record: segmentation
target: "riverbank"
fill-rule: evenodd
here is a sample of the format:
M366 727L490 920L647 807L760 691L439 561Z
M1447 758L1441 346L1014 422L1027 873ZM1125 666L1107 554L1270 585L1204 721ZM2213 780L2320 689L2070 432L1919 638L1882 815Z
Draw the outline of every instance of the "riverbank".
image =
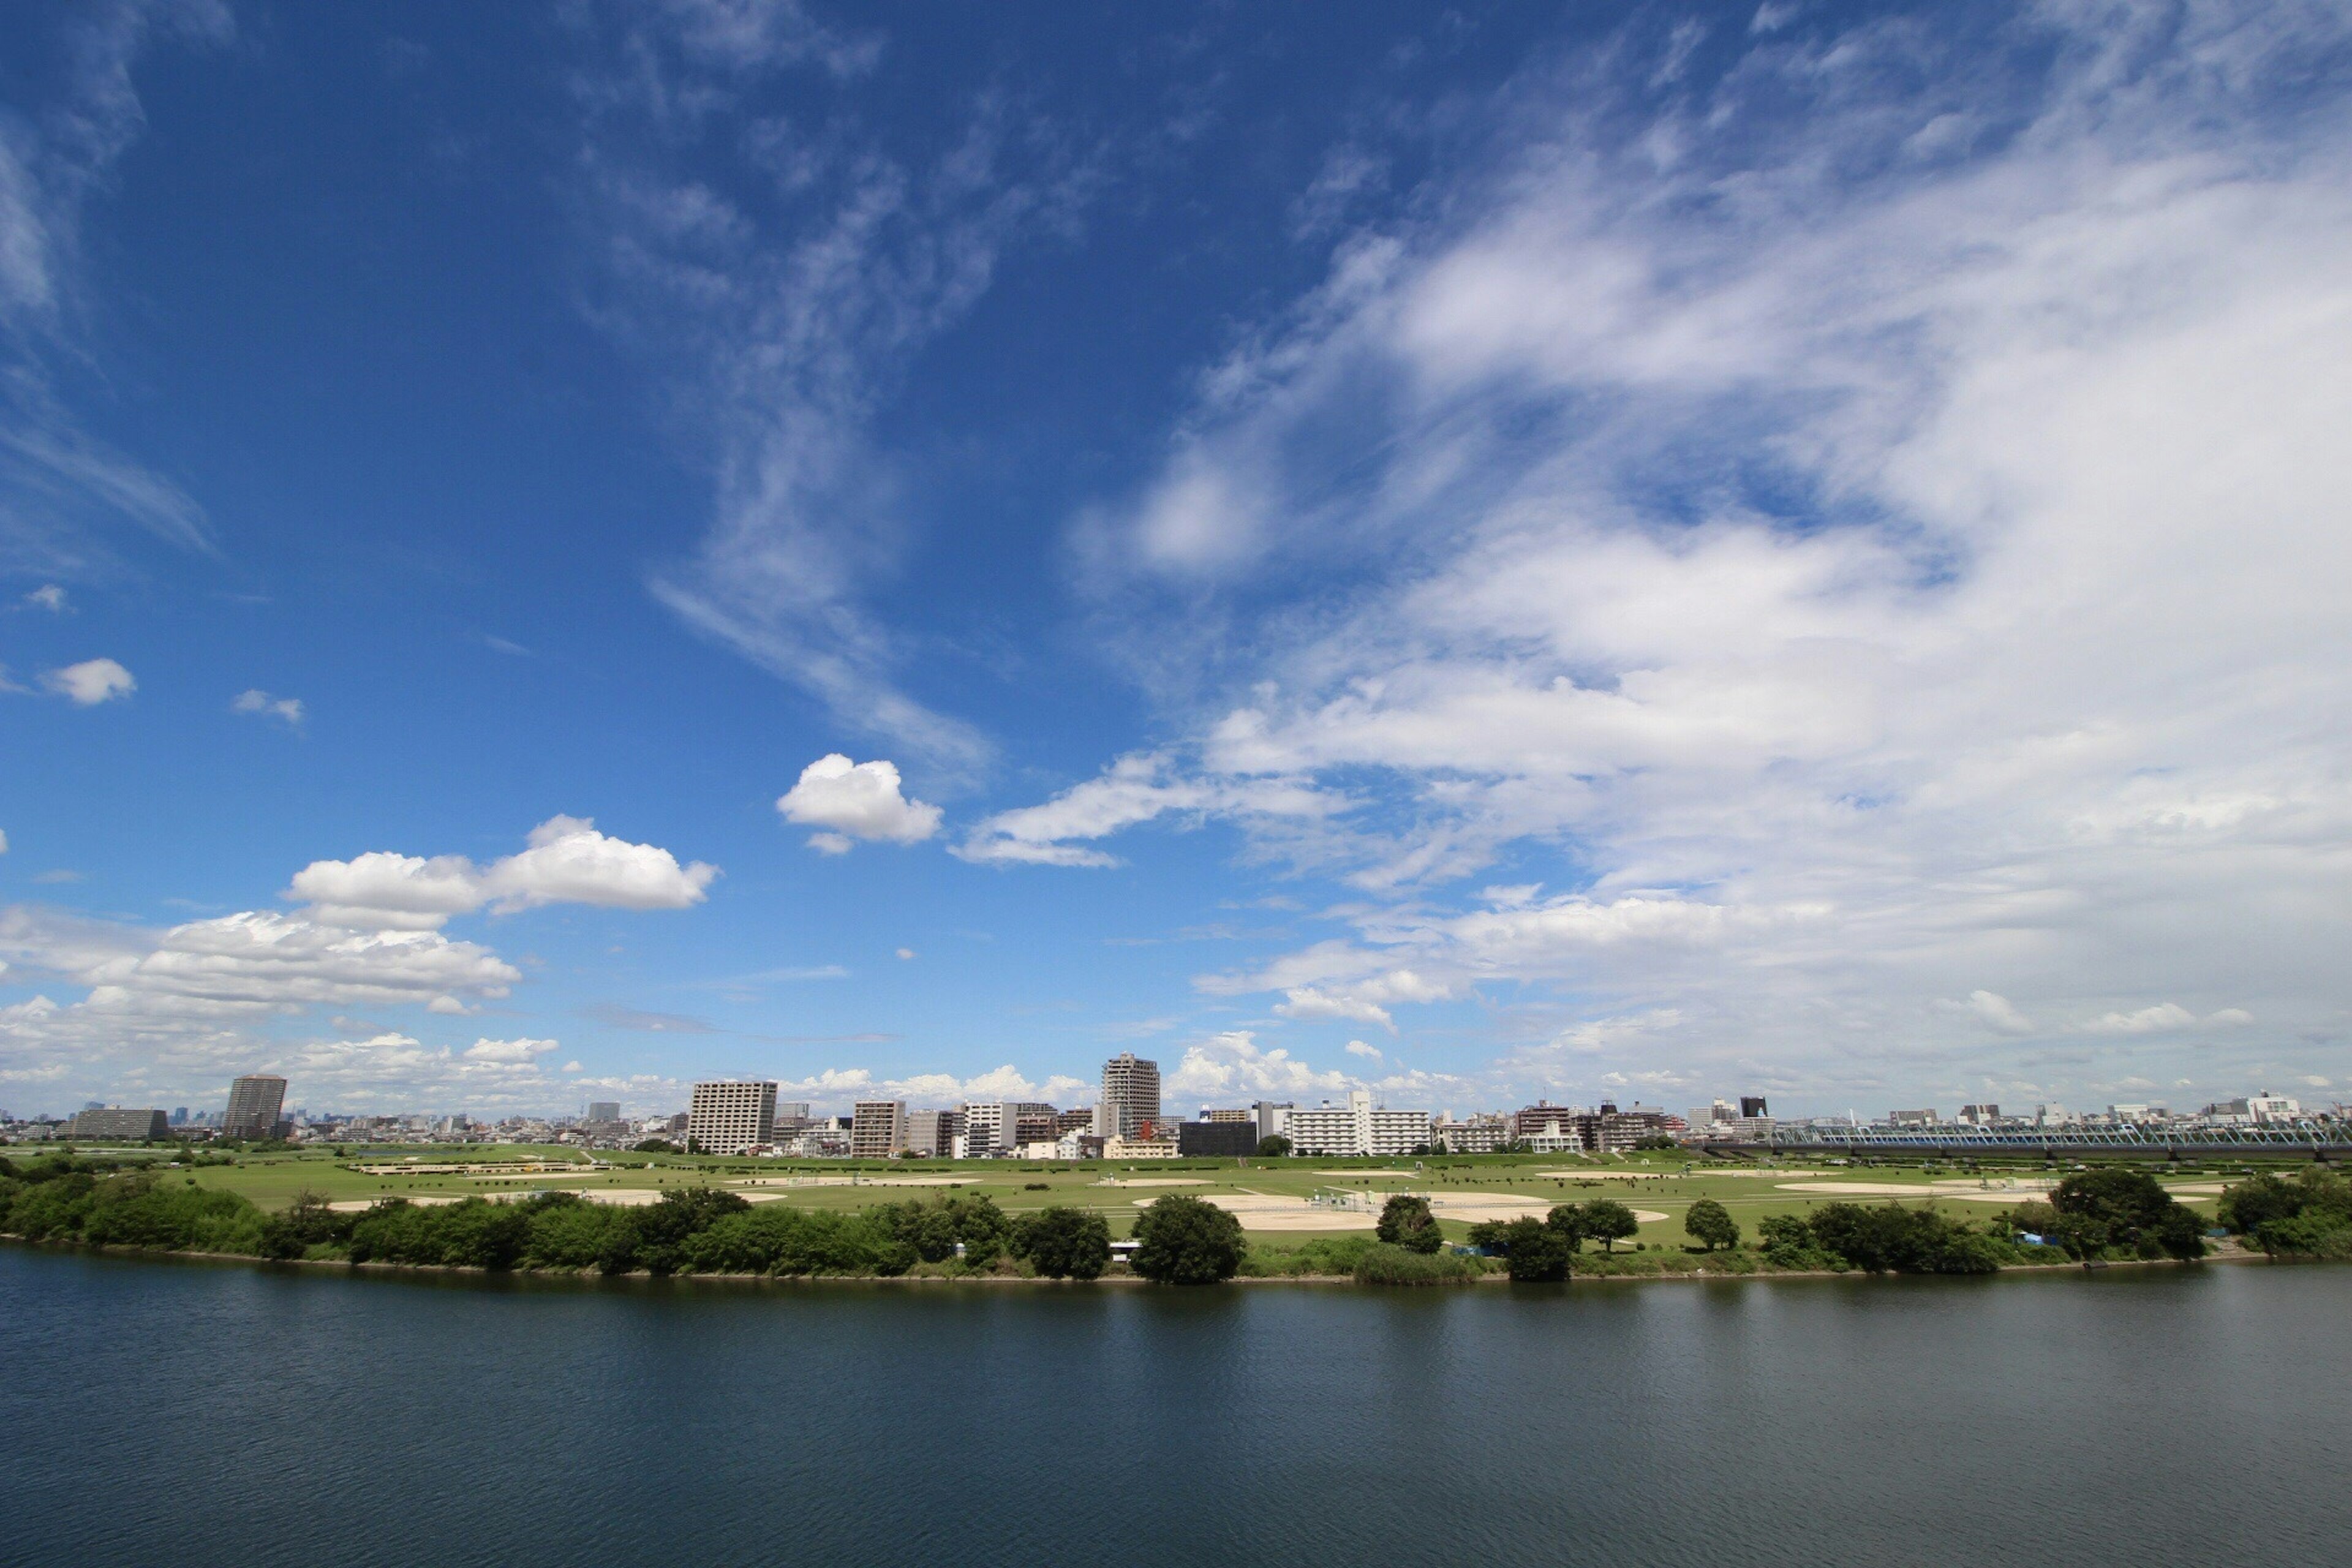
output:
M592 1268L495 1268L477 1265L359 1261L340 1258L273 1258L241 1253L40 1239L0 1232L0 1243L37 1252L152 1262L181 1261L357 1278L490 1279L555 1283L653 1282L696 1285L802 1287L848 1284L912 1287L1041 1287L1071 1290L1093 1286L1145 1287L1156 1283L1120 1268L1089 1279L974 1270L953 1272L920 1268L898 1274L778 1274L771 1272L635 1271L609 1274ZM1665 1266L1651 1268L1572 1268L1566 1284L1711 1283L1898 1278L1895 1270ZM2200 1259L2065 1260L2008 1264L1990 1272L1997 1275L2036 1276L2114 1269L2168 1269L2206 1263L2236 1264L2285 1261L2226 1242ZM1361 1279L1349 1273L1238 1273L1220 1282L1235 1285L1424 1289ZM1507 1270L1499 1267L1445 1283L1468 1287L1514 1284Z

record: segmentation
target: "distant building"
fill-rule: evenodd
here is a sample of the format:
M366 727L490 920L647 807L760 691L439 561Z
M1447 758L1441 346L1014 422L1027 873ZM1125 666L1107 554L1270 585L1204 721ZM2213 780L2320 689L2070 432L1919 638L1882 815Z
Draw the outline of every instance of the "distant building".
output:
M618 1122L621 1119L621 1106L619 1102L600 1101L588 1103L585 1121L592 1122Z
M1255 1118L1242 1121L1194 1121L1177 1124L1179 1153L1186 1157L1244 1157L1255 1153L1257 1142Z
M1926 1128L1938 1125L1939 1118L1935 1109L1927 1109L1890 1111L1888 1120L1895 1126L1900 1128Z
M100 1108L79 1111L68 1121L65 1136L72 1138L140 1142L163 1139L169 1136L168 1118L162 1109Z
M169 1121L172 1126L185 1126L189 1121L189 1111L187 1107L179 1107L172 1111ZM0 1121L5 1121L5 1114L0 1114Z
M1428 1110L1394 1110L1374 1106L1369 1090L1354 1090L1344 1104L1293 1109L1288 1114L1288 1135L1295 1153L1343 1157L1402 1155L1428 1146L1431 1135L1431 1118Z
M777 1084L770 1080L725 1080L698 1083L693 1088L686 1131L690 1145L707 1152L733 1155L772 1143Z
M1961 1122L1979 1127L1991 1127L2000 1120L2000 1110L1997 1102L1963 1105L1957 1119Z
M1253 1106L1260 1142L1269 1138L1288 1135L1288 1118L1295 1106L1290 1102L1258 1101Z
M1091 1133L1093 1130L1097 1112L1090 1109L1081 1108L1057 1111L1055 1120L1055 1129L1057 1139L1073 1132Z
M1179 1147L1175 1142L1144 1139L1128 1139L1113 1137L1102 1141L1102 1158L1112 1161L1144 1159L1173 1159L1179 1156Z
M1160 1077L1157 1061L1138 1058L1131 1053L1123 1053L1106 1062L1103 1071L1101 1110L1097 1131L1107 1138L1131 1139L1144 1123L1157 1123L1160 1115Z
M1742 1119L1764 1118L1769 1115L1765 1096L1741 1096L1739 1103L1739 1114Z
M280 1122L287 1081L282 1076L249 1075L236 1078L232 1083L221 1131L224 1139L244 1141L264 1141L285 1135Z
M963 1114L958 1110L912 1110L907 1114L906 1152L938 1157L950 1157L954 1155L958 1141L963 1131Z
M1448 1153L1489 1153L1502 1152L1510 1141L1511 1120L1499 1114L1481 1113L1459 1121L1443 1118L1433 1122L1431 1130L1432 1147L1441 1146Z
M850 1136L850 1156L863 1159L887 1158L904 1152L908 1146L908 1115L904 1100L856 1101Z
M1010 1152L1017 1129L1011 1107L1002 1102L971 1102L962 1107L962 1131L965 1141L965 1157L975 1159L992 1158Z
M1203 1108L1200 1120L1209 1122L1250 1122L1254 1124L1255 1121L1255 1111L1247 1108L1227 1109L1214 1109Z
M1582 1122L1592 1114L1583 1108L1553 1106L1547 1100L1539 1100L1537 1105L1522 1108L1512 1120L1511 1140L1532 1152L1551 1153L1580 1152L1589 1146Z

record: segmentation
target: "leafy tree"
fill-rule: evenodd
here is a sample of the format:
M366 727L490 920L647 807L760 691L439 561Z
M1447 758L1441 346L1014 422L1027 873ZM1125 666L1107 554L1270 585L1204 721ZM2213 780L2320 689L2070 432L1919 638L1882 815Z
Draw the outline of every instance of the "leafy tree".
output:
M1092 1280L1107 1269L1111 1258L1108 1226L1102 1217L1071 1207L1055 1205L1025 1216L1014 1226L1010 1243L1013 1255L1027 1261L1040 1276Z
M1572 1255L1580 1253L1582 1245L1588 1235L1585 1226L1584 1210L1575 1203L1557 1205L1549 1210L1543 1223L1561 1237Z
M1423 1255L1434 1254L1443 1247L1443 1233L1426 1198L1400 1193L1388 1198L1375 1230L1379 1240Z
M1562 1235L1544 1223L1531 1218L1523 1218L1504 1224L1500 1239L1505 1253L1508 1278L1515 1282L1553 1282L1569 1279L1572 1265L1572 1253Z
M1999 1268L2002 1257L1997 1242L1964 1224L1952 1221L1932 1209L1906 1209L1893 1204L1874 1207L1850 1203L1832 1203L1817 1210L1806 1224L1814 1244L1853 1268L1874 1272L1944 1273L1988 1273Z
M1606 1251L1612 1251L1615 1241L1633 1238L1639 1232L1639 1222L1631 1208L1617 1200L1607 1198L1597 1198L1584 1205L1580 1224L1584 1235L1601 1241Z
M1246 1248L1238 1220L1226 1211L1196 1197L1171 1194L1159 1199L1145 1210L1134 1231L1139 1245L1132 1261L1137 1273L1156 1282L1184 1285L1210 1283L1228 1279L1237 1272Z
M1258 1157L1276 1158L1287 1156L1291 1152L1292 1145L1288 1138L1278 1133L1260 1140L1255 1152Z
M656 1137L649 1137L633 1145L632 1152L650 1153L674 1154L681 1152L677 1146L666 1139Z
M1637 1152L1670 1151L1680 1146L1672 1136L1662 1133L1653 1133L1638 1139L1632 1147Z
M1685 1215L1685 1227L1686 1233L1698 1241L1709 1251L1721 1247L1738 1247L1741 1237L1740 1228L1722 1205L1714 1199L1700 1199L1692 1205Z
M2071 1236L2069 1250L2079 1245L2084 1255L2107 1248L2124 1249L2142 1258L2199 1258L2205 1254L2201 1220L2174 1199L2147 1172L2108 1166L2067 1176L2052 1194L2051 1204L2063 1217L2078 1223L2061 1231Z

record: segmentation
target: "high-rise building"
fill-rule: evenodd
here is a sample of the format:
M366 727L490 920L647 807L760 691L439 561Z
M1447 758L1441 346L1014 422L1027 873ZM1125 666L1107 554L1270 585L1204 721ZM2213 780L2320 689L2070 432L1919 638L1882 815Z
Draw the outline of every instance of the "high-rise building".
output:
M1257 1145L1255 1119L1244 1121L1202 1120L1177 1124L1179 1153L1185 1157L1244 1157L1255 1154Z
M1761 1096L1742 1096L1739 1102L1740 1108L1739 1114L1741 1118L1762 1118L1769 1116L1766 1098Z
M1289 1114L1295 1108L1291 1102L1257 1101L1253 1105L1259 1141L1278 1136L1287 1137Z
M588 1103L585 1120L593 1122L614 1122L621 1120L621 1107L619 1102L598 1101Z
M735 1154L772 1142L777 1084L772 1081L730 1080L698 1083L694 1085L686 1131L691 1146L710 1153Z
M1145 1123L1156 1124L1160 1121L1160 1069L1156 1061L1139 1059L1131 1053L1122 1053L1104 1065L1101 1100L1102 1112L1097 1130L1104 1137L1135 1138Z
M170 1125L176 1126L185 1126L189 1120L189 1112L187 1107L173 1108L169 1120Z
M853 1158L886 1158L904 1152L908 1146L908 1115L905 1101L856 1101L851 1131L850 1152Z
M280 1125L287 1080L280 1076L249 1075L236 1078L232 1083L221 1131L225 1140L259 1141L283 1135Z

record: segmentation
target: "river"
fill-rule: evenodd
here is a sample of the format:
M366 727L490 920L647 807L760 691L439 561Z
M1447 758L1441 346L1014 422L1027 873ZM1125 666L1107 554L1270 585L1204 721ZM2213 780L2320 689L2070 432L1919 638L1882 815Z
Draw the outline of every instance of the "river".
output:
M0 1431L6 1435L0 1562L75 1564L2242 1564L2341 1561L2352 1534L2351 1268L2241 1266L1968 1279L1585 1284L1418 1291L1273 1285L1194 1290L865 1285L756 1287L383 1279L42 1252L0 1246Z

